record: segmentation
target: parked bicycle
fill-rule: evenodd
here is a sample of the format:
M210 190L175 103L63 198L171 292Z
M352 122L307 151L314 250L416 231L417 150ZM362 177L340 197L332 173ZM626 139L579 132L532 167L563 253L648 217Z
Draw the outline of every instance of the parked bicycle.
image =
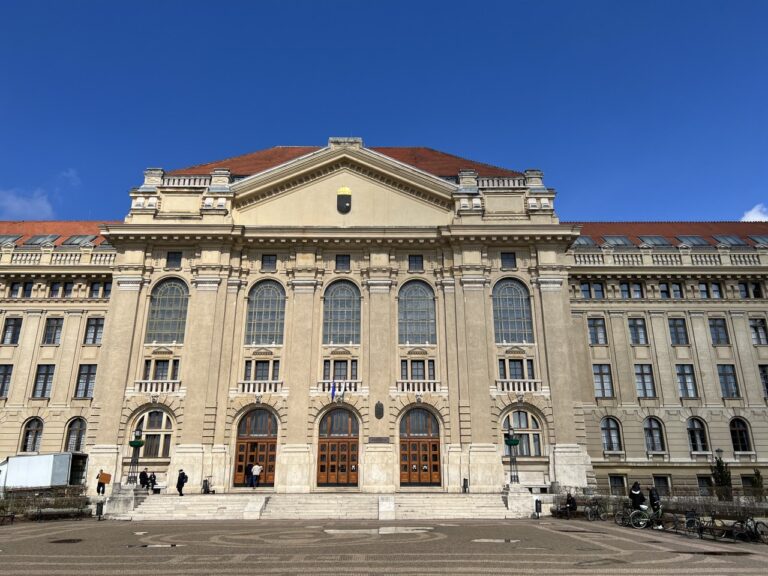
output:
M739 540L747 542L761 542L768 545L768 525L761 521L755 521L753 517L749 516L741 520L734 522L730 527L729 531L734 540Z
M608 511L602 501L593 498L586 506L584 512L587 520L591 521L598 520L605 520L609 517Z
M673 514L669 523L663 519L663 524L666 529L670 529L677 533L681 533L690 538L699 538L701 529L701 522L697 513L693 510L688 510L683 516L675 514Z
M699 534L700 538L704 538L706 535L710 536L715 540L721 539L725 537L731 527L720 519L716 517L715 511L713 511L709 520L704 520L700 521Z
M661 504L656 510L641 509L633 511L630 515L630 525L634 528L640 529L645 528L650 524L655 528L662 529L662 517L663 513Z
M624 526L630 526L630 516L633 511L630 505L625 501L621 510L615 513L614 520L617 525Z

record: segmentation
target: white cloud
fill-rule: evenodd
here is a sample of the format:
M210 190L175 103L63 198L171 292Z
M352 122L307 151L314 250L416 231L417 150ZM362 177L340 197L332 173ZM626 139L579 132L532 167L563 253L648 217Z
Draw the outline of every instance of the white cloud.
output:
M79 187L81 183L81 179L80 178L77 170L73 168L68 168L58 174L58 179L66 185L70 187Z
M0 189L0 219L5 220L45 220L54 218L54 210L46 192L42 189L37 189L30 192L26 192L18 189Z
M768 209L763 203L759 203L751 209L743 214L741 221L768 221Z

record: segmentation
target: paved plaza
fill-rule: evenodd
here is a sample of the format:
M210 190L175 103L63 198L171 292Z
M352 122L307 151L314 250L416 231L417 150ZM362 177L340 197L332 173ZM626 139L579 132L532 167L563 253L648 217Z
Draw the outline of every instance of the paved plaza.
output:
M22 523L0 527L0 571L4 576L138 574L170 576L197 574L579 574L695 574L700 575L765 574L768 563L768 545L691 540L679 535L622 528L612 523L543 519L522 521L392 522L218 521L178 522L58 521L42 523Z

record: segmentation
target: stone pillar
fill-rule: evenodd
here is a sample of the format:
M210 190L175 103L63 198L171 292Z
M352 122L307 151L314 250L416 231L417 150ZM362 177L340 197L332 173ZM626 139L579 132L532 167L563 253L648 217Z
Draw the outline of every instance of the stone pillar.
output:
M364 447L364 469L361 470L362 490L366 492L393 492L396 486L395 475L398 465L395 452L396 438L392 438L388 416L390 400L389 391L395 379L392 373L391 348L396 336L390 333L393 300L390 294L392 282L388 279L371 279L367 282L370 299L367 330L369 367L367 375L369 390L369 413L374 416L369 421L369 441ZM381 402L383 406L381 419L376 414L376 402Z
M546 373L549 380L556 442L552 451L550 464L552 479L564 487L587 487L587 471L592 467L585 448L577 443L574 416L574 404L578 401L577 388L571 381L573 376L569 325L570 311L566 278L560 275L547 274L539 277L536 282L539 290L544 322L544 328L540 345L551 351L560 351L556 354L550 353L547 357Z
M16 359L14 370L14 378L12 382L6 407L27 405L27 399L31 397L36 373L34 362L35 354L38 349L41 336L41 326L42 310L26 310L22 320L21 332L17 351L18 355ZM17 317L6 313L5 318L6 322L9 317Z

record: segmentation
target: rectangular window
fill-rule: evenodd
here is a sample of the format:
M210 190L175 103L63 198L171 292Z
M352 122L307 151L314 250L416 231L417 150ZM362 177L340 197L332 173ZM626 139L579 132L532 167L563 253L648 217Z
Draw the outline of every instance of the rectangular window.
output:
M642 318L629 318L628 323L631 345L646 345L648 344L645 320Z
M97 345L101 344L102 340L105 319L102 317L92 317L87 319L84 344L89 345Z
M643 284L635 282L631 284L631 294L633 299L641 299L644 297L644 293Z
M166 268L171 269L180 269L182 265L182 251L168 251L166 257Z
M252 381L252 361L248 360L245 361L244 375L243 380L247 382Z
M357 380L358 378L358 361L355 359L351 360L350 361L350 380Z
M626 477L621 475L609 475L609 479L610 493L613 496L626 497Z
M512 252L501 252L500 258L501 260L501 270L517 269L516 258L516 253Z
M157 381L161 381L168 380L170 363L169 360L156 360L154 364L154 370L153 379Z
M620 285L620 290L621 298L624 299L629 299L630 297L630 283L628 282L621 282Z
M721 286L719 283L715 282L710 284L710 290L711 298L716 299L721 299L722 297L722 291Z
M758 299L762 298L762 291L761 284L757 282L739 282L738 284L739 296L744 299Z
M509 379L514 380L521 380L525 379L523 368L523 360L519 359L511 359L508 361L509 373Z
M152 361L148 359L146 359L144 364L143 379L143 380L147 381L150 380L151 376Z
M532 380L536 379L535 378L534 363L533 359L527 359L526 361L527 373L527 379Z
M671 492L671 484L669 476L660 476L654 475L653 478L654 485L660 497L668 497Z
M721 364L717 366L718 370L718 375L721 387L722 397L725 398L739 398L740 394L736 377L735 366L727 364Z
M37 366L35 382L33 390L33 398L49 398L51 393L53 378L54 377L55 365L45 364L41 364Z
M435 361L430 359L429 361L428 359L428 380L434 381L436 378Z
M34 286L33 282L25 282L23 286L23 297L26 298L30 298L32 297L33 287Z
M17 345L19 341L22 324L22 318L18 317L7 317L4 326L2 344L5 345Z
M580 286L581 295L583 299L591 299L591 294L590 283L588 282L582 282L581 281Z
M270 361L255 361L255 372L254 380L259 381L265 381L269 380L270 365Z
M91 282L89 289L89 298L95 299L100 297L101 293L101 282Z
M713 346L723 345L728 345L730 344L727 326L725 318L711 318L709 321L709 325Z
M766 320L763 318L750 318L750 327L752 338L753 345L768 345L768 332L766 328Z
M679 364L675 366L679 389L680 398L697 398L697 391L693 365L689 364Z
M638 398L655 398L656 396L655 388L652 369L652 365L648 364L635 364L635 374L636 386Z
M419 272L424 270L423 259L423 255L408 255L408 272Z
M337 254L335 258L335 271L350 271L351 264L351 260L350 255L346 254Z
M659 295L661 299L670 299L671 295L670 288L668 283L660 283L659 286Z
M638 282L620 282L620 287L621 299L643 299L644 292L642 284Z
M97 366L94 364L81 364L79 367L77 384L75 394L75 398L93 398Z
M598 282L582 282L580 285L581 294L583 299L604 299L604 288L602 283Z
M61 340L61 336L63 324L63 318L47 318L45 324L44 335L42 344L47 345L59 345Z
M180 361L179 359L173 359L171 365L171 380L179 380Z
M346 361L335 360L333 363L334 375L334 380L339 381L347 380L348 374L348 366Z
M763 387L764 397L768 399L768 365L758 365L759 373L762 386Z
M408 361L406 360L401 360L401 380L406 381L408 380ZM502 363L499 368L503 368L503 359L499 362Z
M12 282L10 285L8 297L11 298L21 298L22 284L19 282Z
M425 380L425 362L422 360L412 360L411 363L411 380Z
M63 297L66 298L71 298L73 294L75 285L74 282L65 282L63 288Z
M274 381L278 381L280 377L280 361L278 360L273 360L272 363L272 380Z
M743 495L749 497L759 497L762 501L762 486L758 484L754 475L742 475L741 479L743 491Z
M13 369L13 365L5 364L0 365L0 398L7 398L9 392Z
M109 281L103 284L102 298L107 299L109 299L111 295L112 283L113 282Z
M61 292L62 286L61 282L51 282L49 285L49 295L48 293L49 298L58 298L61 296Z
M684 318L669 318L668 320L671 344L675 346L685 346L689 345L688 335L687 333L686 322Z
M595 393L595 398L612 398L614 395L610 365L608 364L593 364L593 374Z
M712 477L708 476L697 476L697 480L699 495L707 497L711 496L714 494Z
M682 284L678 283L671 283L670 286L673 299L679 299L683 298L683 289Z
M328 382L331 378L331 361L329 360L324 360L323 367L323 380ZM407 379L407 375L406 377L403 379Z
M607 340L606 327L604 318L588 318L588 325L590 344L593 345L607 345Z
M261 260L261 267L262 271L272 272L276 271L277 265L277 256L274 254L263 254Z

